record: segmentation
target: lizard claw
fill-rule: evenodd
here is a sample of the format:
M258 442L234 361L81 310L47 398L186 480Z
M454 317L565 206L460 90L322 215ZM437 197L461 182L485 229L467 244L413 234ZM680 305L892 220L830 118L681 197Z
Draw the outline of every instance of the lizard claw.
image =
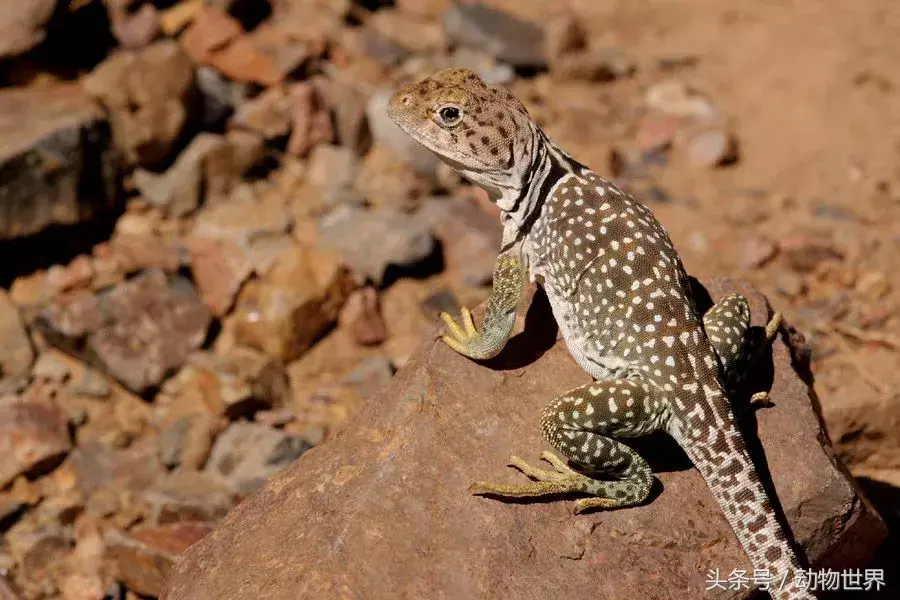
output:
M470 310L464 306L461 310L462 326L457 323L452 316L445 312L440 313L440 317L445 323L450 333L441 337L442 341L460 354L473 358L479 358L477 348L481 341L481 337L475 326Z

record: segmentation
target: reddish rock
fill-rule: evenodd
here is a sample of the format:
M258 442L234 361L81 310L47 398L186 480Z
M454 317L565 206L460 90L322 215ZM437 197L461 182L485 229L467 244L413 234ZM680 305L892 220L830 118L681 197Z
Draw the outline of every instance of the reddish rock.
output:
M164 581L174 562L183 551L202 538L213 528L210 524L198 522L169 523L161 526L141 526L127 533L114 530L107 533L104 538L108 551L108 558L112 565L118 579L123 582L130 590L146 596L159 596L162 591Z
M877 395L870 397L853 396L844 397L838 402L825 403L822 410L829 424L829 432L838 449L838 454L845 463L853 466L857 469L877 470L900 469L900 439L896 434L900 429L900 411L895 400Z
M356 342L362 345L374 345L383 342L387 336L387 329L381 311L380 300L377 291L372 287L366 287L351 293L339 316L339 324L343 327L349 329Z
M586 590L605 598L698 597L704 594L706 569L748 569L749 561L700 475L669 439L642 445L642 451L658 471L663 491L644 506L573 516L571 500L507 502L470 496L466 488L475 480L526 481L504 463L513 452L534 461L546 444L541 439L538 420L542 407L565 390L590 381L557 339L545 298L536 296L528 312L525 334L514 336L502 354L488 365L468 361L437 341L426 345L380 394L368 401L339 438L310 452L233 510L214 533L187 551L173 570L162 599L209 599L243 595L273 600L303 597L363 596L367 598L583 598ZM835 459L807 386L793 370L790 351L780 337L774 344L771 396L776 406L756 411L753 437L760 438L768 471L792 532L815 567L839 569L866 565L884 534L883 525ZM744 284L726 281L710 286L713 297L736 291L749 295L756 326L768 317L764 297ZM716 597L749 598L754 592L746 590ZM760 373L749 391L768 388Z
M110 589L112 581L103 562L105 546L98 528L92 523L86 527L76 527L77 542L74 550L65 558L57 580L63 600L93 600L104 597L105 592Z
M251 37L243 36L238 38L213 54L208 61L210 65L214 67L226 76L234 80L268 86L273 86L282 82L306 57L305 52L294 61L284 62L279 59L275 52L265 50L255 43Z
M395 56L401 60L410 52L423 53L443 50L446 44L441 26L438 22L414 16L406 12L389 8L385 8L374 13L371 18L367 20L367 26L372 28L371 33L375 33L390 44L398 46L397 50L387 52L388 57ZM389 66L396 61L389 60L379 61Z
M48 400L32 399L30 400L0 400L0 455L3 459L0 463L0 489L19 475L34 475L39 474L54 466L65 457L71 448L67 415L59 406Z

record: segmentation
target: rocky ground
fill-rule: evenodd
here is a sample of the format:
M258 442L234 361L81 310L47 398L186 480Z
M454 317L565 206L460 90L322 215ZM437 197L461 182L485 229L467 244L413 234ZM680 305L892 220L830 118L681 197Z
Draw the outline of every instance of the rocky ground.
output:
M338 0L1 0L0 10L0 401L0 599L157 597L172 561L247 495L302 453L332 437L435 330L435 314L486 299L499 233L493 206L398 132L383 113L387 96L395 86L447 65L469 66L491 81L510 85L548 132L575 156L638 193L665 223L693 274L738 276L754 282L808 339L821 409L839 453L890 523L900 519L900 319L900 279L894 267L900 235L899 7L892 0L676 1L662 2L495 0L485 5L436 0L387 2ZM877 564L897 562L895 537Z

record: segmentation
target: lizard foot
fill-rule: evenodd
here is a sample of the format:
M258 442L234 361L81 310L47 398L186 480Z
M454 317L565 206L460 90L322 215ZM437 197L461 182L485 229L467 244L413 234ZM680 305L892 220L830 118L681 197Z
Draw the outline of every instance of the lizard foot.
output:
M484 481L473 483L468 490L474 495L483 495L509 497L534 497L570 493L591 493L597 482L569 467L566 462L550 452L546 451L540 456L554 467L553 471L534 467L516 455L511 457L508 464L535 481L521 484L496 484ZM573 511L577 514L589 509L598 507L609 508L622 505L619 501L608 498L593 497L577 500Z
M441 336L442 341L459 353L464 355L469 356L472 348L480 341L480 336L475 326L472 318L471 311L464 306L461 310L462 326L457 323L452 316L445 312L441 312L439 316L446 324L450 334Z

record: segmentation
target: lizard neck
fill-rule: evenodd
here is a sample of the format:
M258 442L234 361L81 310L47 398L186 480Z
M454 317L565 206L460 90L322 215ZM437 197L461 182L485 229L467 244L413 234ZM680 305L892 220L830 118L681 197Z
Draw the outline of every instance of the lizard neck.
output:
M502 219L506 227L515 229L520 237L528 232L540 213L551 191L560 180L570 174L582 172L586 167L575 160L557 145L536 125L530 124L532 132L530 143L525 145L522 157L515 162L520 165L516 186L497 188L492 195L494 200L502 212Z

